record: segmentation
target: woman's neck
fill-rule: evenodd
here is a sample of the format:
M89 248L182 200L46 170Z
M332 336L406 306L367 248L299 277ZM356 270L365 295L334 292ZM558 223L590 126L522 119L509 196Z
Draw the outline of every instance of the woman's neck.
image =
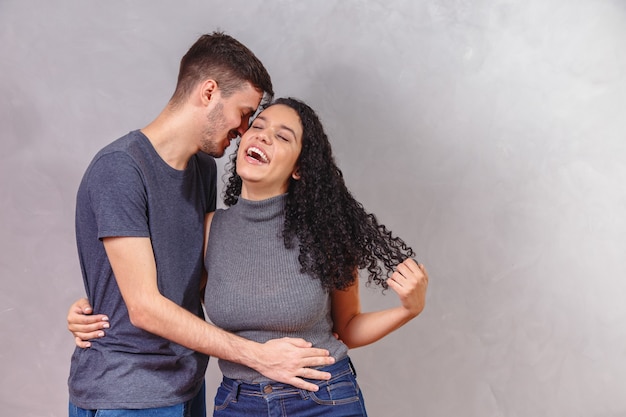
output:
M257 201L266 200L286 193L287 189L268 188L264 187L260 184L256 183L249 183L243 180L242 186L241 197L247 200L252 201Z

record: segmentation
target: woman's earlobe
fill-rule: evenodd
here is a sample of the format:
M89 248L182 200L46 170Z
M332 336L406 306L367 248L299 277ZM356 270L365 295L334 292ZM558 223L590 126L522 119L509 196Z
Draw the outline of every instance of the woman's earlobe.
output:
M298 169L296 169L292 174L292 178L295 180L300 180L301 178L300 174Z

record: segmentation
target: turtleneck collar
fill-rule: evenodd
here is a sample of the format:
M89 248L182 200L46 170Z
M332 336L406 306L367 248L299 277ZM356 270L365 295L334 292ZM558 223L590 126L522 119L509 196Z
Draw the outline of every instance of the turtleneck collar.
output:
M244 219L252 221L267 221L284 215L287 198L287 193L266 199L257 201L245 199L239 196L237 203L229 209L231 210L236 210Z

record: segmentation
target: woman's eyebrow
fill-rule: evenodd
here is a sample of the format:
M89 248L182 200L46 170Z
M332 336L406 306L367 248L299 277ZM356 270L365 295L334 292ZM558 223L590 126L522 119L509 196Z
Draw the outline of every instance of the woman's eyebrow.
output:
M289 131L294 137L295 138L297 137L295 131L287 125L281 124L280 126L281 128Z
M295 132L292 128L284 124L279 124L279 127L282 129L288 130L294 137L298 137L297 136ZM267 122L267 119L261 115L260 115L255 118L258 119L259 119L265 122Z

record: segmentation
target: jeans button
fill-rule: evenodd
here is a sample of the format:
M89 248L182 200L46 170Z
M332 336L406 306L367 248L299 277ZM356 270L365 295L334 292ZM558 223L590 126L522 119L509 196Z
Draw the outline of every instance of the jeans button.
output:
M273 390L272 386L270 385L268 385L264 387L263 390L264 393L267 394L271 393Z

